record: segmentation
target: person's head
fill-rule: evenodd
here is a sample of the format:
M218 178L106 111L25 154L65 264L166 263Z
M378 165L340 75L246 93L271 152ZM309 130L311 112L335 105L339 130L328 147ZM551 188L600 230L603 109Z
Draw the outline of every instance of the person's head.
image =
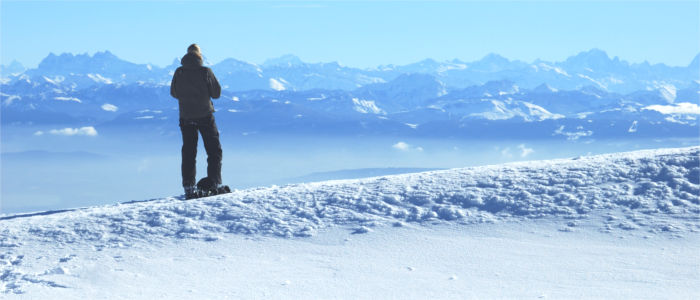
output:
M201 58L202 58L201 50L199 46L197 44L193 43L187 48L187 52L196 55Z

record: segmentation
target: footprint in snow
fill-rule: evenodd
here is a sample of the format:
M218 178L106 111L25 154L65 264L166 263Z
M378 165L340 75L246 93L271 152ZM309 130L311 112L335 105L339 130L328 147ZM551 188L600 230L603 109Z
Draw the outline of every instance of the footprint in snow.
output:
M360 226L360 227L355 229L352 233L353 234L362 234L367 233L372 231L371 229L365 226Z

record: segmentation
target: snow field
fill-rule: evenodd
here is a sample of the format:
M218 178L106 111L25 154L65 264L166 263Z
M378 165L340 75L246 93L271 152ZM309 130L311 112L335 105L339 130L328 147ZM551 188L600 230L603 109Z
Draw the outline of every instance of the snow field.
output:
M473 224L466 231L463 225L447 224L432 226L378 227L370 234L355 235L341 227L320 231L314 238L289 239L256 235L231 235L214 243L189 239L174 239L161 243L143 243L128 247L113 247L97 251L86 245L61 246L39 243L25 250L11 276L18 279L7 283L6 299L321 299L696 299L700 294L696 287L700 272L700 236L692 235L679 239L664 235L648 238L631 236L625 231L618 236L587 231L562 232L540 220L492 224Z
M189 201L181 201L173 197L141 202L86 208L34 217L14 216L3 217L0 244L6 247L20 246L17 237L65 243L89 242L97 247L107 247L114 244L129 244L135 241L168 238L186 238L214 240L227 233L272 235L283 237L309 237L320 229L341 225L369 228L386 224L457 222L463 224L500 222L515 219L534 219L556 216L564 224L602 213L609 217L600 226L600 230L627 229L641 229L652 232L683 232L700 230L698 219L700 212L700 147L654 150L547 161L526 162L349 180L343 180L239 190L229 194Z
M349 180L332 181L234 191L230 194L188 201L173 197L82 209L0 217L0 294L22 294L29 288L69 288L66 284L50 279L57 276L71 276L72 271L61 264L76 259L86 259L86 253L167 245L181 241L202 242L224 242L231 233L238 236L295 238L316 236L329 230L345 230L349 235L367 233L371 237L378 230L393 230L389 227L414 227L418 225L493 225L535 221L547 223L563 233L586 228L609 234L636 232L647 238L660 234L670 237L694 236L700 229L700 147L651 150L546 161L526 162ZM42 246L57 249L83 249L79 251L58 251L64 256L57 258L48 253L31 259L52 258L44 263L28 263L26 256ZM446 278L458 281L464 274L447 274Z

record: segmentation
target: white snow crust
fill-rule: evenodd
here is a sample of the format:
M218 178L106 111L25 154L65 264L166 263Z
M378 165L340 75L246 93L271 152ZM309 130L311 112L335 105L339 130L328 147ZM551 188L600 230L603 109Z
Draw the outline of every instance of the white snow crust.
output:
M367 114L386 114L385 111L380 108L376 105L375 101L371 100L365 100L357 98L352 98L353 104L353 109L356 111L360 113Z
M110 78L106 78L99 74L92 74L90 73L86 76L96 82L101 83L108 84L112 84L113 82Z
M187 201L174 197L60 211L0 216L0 295L20 295L36 289L72 288L60 279L81 277L61 264L74 259L79 260L88 253L118 249L141 249L130 253L139 257L144 248L173 243L227 243L236 236L295 240L322 235L326 232L341 230L364 236L397 229L390 227L456 226L465 230L478 226L546 221L563 233L586 227L602 235L632 232L681 238L687 234L695 236L700 229L700 147L661 149L543 161L534 161L359 179L308 183L237 190L229 194ZM460 281L465 275L445 274L450 281ZM63 251L45 253L40 250L48 245ZM681 295L688 296L694 291L681 291Z
M674 105L652 105L644 107L643 110L652 110L657 111L663 114L700 114L700 106L694 103L682 102L684 103L677 103Z
M279 79L271 78L269 80L269 87L274 90L278 91L282 91L286 90L286 88L285 84L287 84L287 83L284 79L280 78Z

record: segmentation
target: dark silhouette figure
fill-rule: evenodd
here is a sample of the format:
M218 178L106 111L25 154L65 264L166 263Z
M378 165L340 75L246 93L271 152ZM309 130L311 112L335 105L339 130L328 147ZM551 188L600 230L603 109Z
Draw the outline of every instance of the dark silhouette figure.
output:
M214 109L211 98L218 99L221 93L221 88L215 76L210 68L203 66L203 61L199 45L193 44L188 47L188 52L181 60L182 66L175 70L171 84L171 95L178 99L180 116L179 125L181 129L183 142L182 149L182 183L185 190L185 195L188 199L196 197L196 160L198 135L201 134L207 156L207 173L208 179L214 189L221 186L222 149L219 139L219 134L214 117Z

